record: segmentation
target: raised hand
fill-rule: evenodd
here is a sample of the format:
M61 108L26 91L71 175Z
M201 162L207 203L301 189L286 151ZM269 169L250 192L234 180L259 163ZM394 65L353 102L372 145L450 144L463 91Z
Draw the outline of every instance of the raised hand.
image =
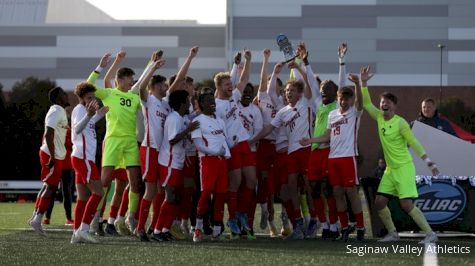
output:
M360 84L360 80L358 75L354 74L349 74L348 76L348 80L349 80L355 84L358 85Z
M152 67L155 71L156 70L162 67L166 62L167 61L163 59L159 59L161 60L154 61L152 65Z
M244 57L247 61L250 60L251 60L251 53L250 49L245 49L244 52Z
M242 56L241 52L237 52L237 53L234 58L234 62L236 65L240 65Z
M298 50L299 56L304 62L308 60L308 50L307 52L306 46L304 42L300 42L298 46Z
M370 73L370 66L365 66L367 67L362 67L360 71L360 75L363 88L364 87L366 87L367 81L371 79L374 75L374 73Z
M109 107L105 106L103 106L103 107L97 110L96 113L97 114L101 116L101 117L105 116L105 114L109 111Z
M192 58L193 58L198 54L199 48L198 46L194 46L196 47L192 47L189 52L189 57Z
M92 117L96 112L99 106L97 101L95 100L93 100L86 105L87 115L90 117Z
M338 48L338 57L341 59L343 59L346 54L348 46L347 47L347 43L343 42Z
M99 66L103 68L107 66L110 60L110 58L111 54L109 53L106 54L102 57L100 61Z
M125 58L126 56L126 52L123 50L122 50L117 54L117 58L121 60Z
M283 63L277 63L274 67L273 73L277 75L281 73L279 72L281 72L283 67Z
M268 60L271 54L271 53L270 49L267 48L263 50L263 54L265 59Z
M158 51L154 51L151 57L151 61L154 62L161 59L162 55L163 55L163 51L161 50L156 50Z

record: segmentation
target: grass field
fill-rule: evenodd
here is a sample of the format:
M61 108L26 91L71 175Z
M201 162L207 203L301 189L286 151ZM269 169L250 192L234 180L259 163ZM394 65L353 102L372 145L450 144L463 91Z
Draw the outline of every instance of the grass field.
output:
M391 265L422 265L424 261L423 255L413 254L401 254L392 250L397 246L422 247L417 244L418 239L406 239L398 243L382 245L371 239L358 243L353 241L348 243L327 241L316 239L289 242L281 239L272 239L265 235L259 235L257 241L250 241L244 240L215 242L207 241L197 244L190 241L176 241L165 243L150 242L142 243L131 237L121 237L113 238L109 237L99 238L101 244L70 244L71 231L70 227L62 225L64 221L64 210L58 203L53 212L52 224L46 227L48 237L40 237L30 229L26 222L33 208L32 204L0 203L0 265L185 265L378 265L382 266ZM470 250L470 254L437 254L438 265L475 265L475 241L471 239L440 239L439 245L450 247L465 247ZM349 252L348 245L353 249L357 247L363 248L388 247L388 252L381 254L375 254L367 253L362 256ZM434 265L430 261L427 265Z

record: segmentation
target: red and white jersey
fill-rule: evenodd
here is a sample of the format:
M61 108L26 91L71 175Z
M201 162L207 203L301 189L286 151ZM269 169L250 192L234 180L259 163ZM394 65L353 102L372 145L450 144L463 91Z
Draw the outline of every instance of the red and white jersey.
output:
M249 106L245 107L239 103L240 111L239 115L241 119L243 125L246 130L251 137L252 138L258 135L259 133L263 128L263 120L261 112L259 108L255 105L251 103ZM257 143L255 143L250 147L253 152L257 151Z
M54 129L54 155L55 159L62 160L66 157L65 138L66 140L67 129L69 128L67 116L66 112L64 108L60 106L55 104L50 107L46 115L45 120L45 133L47 127ZM50 155L50 153L44 137L40 149L47 154Z
M202 114L201 114L192 121L199 121L200 127L192 132L192 139L201 138L207 147L208 147L212 150L220 151L223 147L226 151L224 156L229 157L231 156L229 148L226 141L226 126L223 120L219 118L212 117ZM199 151L198 153L200 157L207 155Z
M156 149L160 151L160 147L162 143L163 138L165 121L168 115L172 111L166 99L159 100L154 95L149 95L146 102L141 101L142 106L142 110L144 117L144 123L145 127L144 138L142 142L142 146L147 147L151 147Z
M288 153L295 151L304 147L308 147L310 145L304 146L300 145L299 141L303 138L311 138L311 132L313 129L313 111L311 107L312 105L310 100L302 96L302 98L298 101L294 107L288 105L279 110L276 116L271 123L275 128L285 127L285 131L288 141Z
M184 140L185 142L185 146L186 156L195 156L197 155L197 151L196 147L191 139L191 134ZM197 115L197 113L193 111L193 112L189 114L184 117L186 127L188 127L191 122Z
M172 111L167 117L165 122L163 140L161 145L159 154L158 159L159 164L166 167L169 167L180 170L183 169L185 158L185 144L184 139L180 141L174 145L170 145L170 141L175 138L177 134L184 131L186 128L185 121L183 117L179 115L176 111Z
M216 116L224 121L226 126L226 130L229 134L226 136L229 143L233 143L233 147L237 143L248 140L250 136L244 128L239 115L240 109L238 103L241 97L241 93L238 89L234 89L232 97L228 100L224 100L216 98L215 100L216 104Z
M264 127L267 127L275 117L279 109L275 106L271 99L269 95L266 91L262 92L263 91L259 91L257 94L258 100L258 105L260 109L262 114L263 122ZM270 134L265 137L265 139L271 140L275 140L277 135L277 130L273 130Z
M72 127L71 138L73 146L71 156L81 159L95 161L96 155L96 151L97 141L96 136L95 125L99 117L95 115L91 117L85 128L78 134L76 134L74 129L77 124L84 119L87 115L87 111L86 107L82 104L78 104L72 111L71 119Z
M278 151L288 148L288 139L285 127L281 127L275 130L277 130L275 145L276 152L277 151Z
M336 109L330 112L328 118L327 128L331 130L330 147L330 151L329 158L349 157L358 156L357 146L358 132L361 118L363 111L359 111L352 105L344 114L340 113L340 109Z

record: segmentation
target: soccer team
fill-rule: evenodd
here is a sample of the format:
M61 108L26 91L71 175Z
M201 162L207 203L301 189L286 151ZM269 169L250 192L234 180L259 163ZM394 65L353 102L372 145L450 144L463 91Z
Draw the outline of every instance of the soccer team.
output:
M382 221L389 233L379 241L397 241L399 237L387 206L389 198L399 198L401 206L425 233L424 243L438 241L419 208L413 205L412 200L418 197L415 180L415 171L408 145L424 160L434 175L438 174L437 166L431 161L403 118L395 114L397 97L390 93L381 94L379 110L372 104L367 83L372 77L369 67L362 67L359 75L346 74L345 57L347 46L344 42L338 47L339 81L321 80L313 73L305 43L300 43L297 50L297 58L287 63L292 75L285 84L278 76L286 63L277 63L268 78L269 49L264 49L260 81L256 94L254 85L249 82L251 59L250 49L236 54L231 72L220 72L213 77L216 90L204 87L194 90L192 77L187 76L191 63L198 53L199 47L193 47L177 74L168 78L156 73L167 63L162 51L154 52L139 79L135 82L133 69L120 66L127 53L119 52L104 79L105 89L95 83L110 60L110 54L105 54L87 80L79 83L74 91L80 102L72 112L70 125L64 108L69 105L66 93L59 86L50 90L49 99L53 104L46 115L44 140L40 149L41 179L45 184L38 194L34 211L29 223L35 231L43 235L42 220L60 180L62 165L66 156L64 145L67 130L70 126L73 147L71 161L75 172L78 195L71 243L99 242L91 233L113 235L135 234L141 241L183 239L188 233L195 243L204 237L206 220L212 219L211 239L224 239L224 211L227 204L230 239L255 239L253 227L256 205L261 207L261 229L269 228L271 237L279 236L274 220L274 197L279 198L282 205L282 235L289 239L315 237L317 229L322 226L322 238L347 241L352 230L348 220L349 209L354 216L357 240L364 240L365 228L360 198L356 187L358 183L356 161L359 124L364 110L376 121L387 167L378 190L375 205ZM97 145L95 123L106 116L106 133L102 146L101 173L95 163ZM102 224L107 194L115 178L115 190L105 230ZM198 187L200 191L198 199L194 205L192 197ZM196 218L190 231L188 224L191 215ZM151 222L147 223L151 206L153 210ZM344 86L347 78L354 86Z

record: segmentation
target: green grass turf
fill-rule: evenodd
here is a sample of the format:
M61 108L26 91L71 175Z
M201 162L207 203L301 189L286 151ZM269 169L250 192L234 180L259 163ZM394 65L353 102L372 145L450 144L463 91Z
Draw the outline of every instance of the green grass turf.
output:
M29 217L33 208L33 204L0 203L0 265L165 265L319 265L422 265L423 258L414 254L400 254L392 252L393 244L385 244L389 249L388 254L366 254L361 257L355 254L347 254L347 245L365 247L377 247L382 246L373 239L369 239L362 243L358 243L353 241L348 243L327 241L316 239L289 242L281 239L272 239L266 236L261 236L255 241L244 240L213 242L209 240L197 244L190 241L176 241L165 243L150 242L142 243L131 237L121 237L113 238L109 237L99 238L101 244L81 244L73 245L69 243L71 234L70 227L62 225L64 221L64 210L58 203L54 210L51 225L45 227L48 234L47 238L39 236L28 228L26 221ZM472 265L475 260L475 241L470 239L443 239L438 243L441 245L466 247L470 248L471 254L438 254L439 265ZM396 243L400 245L419 246L416 239L409 239ZM64 229L51 231L47 229Z

